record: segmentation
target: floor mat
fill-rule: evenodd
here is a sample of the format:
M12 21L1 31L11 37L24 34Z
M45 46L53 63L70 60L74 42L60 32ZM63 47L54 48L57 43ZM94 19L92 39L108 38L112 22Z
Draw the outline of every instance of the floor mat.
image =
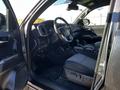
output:
M73 83L67 80L65 76L63 68L60 67L62 66L58 66L56 67L52 67L48 69L47 69L39 75L39 77L51 80L53 82L60 84L65 87L68 89L66 90L89 90L89 88L84 87L84 86Z

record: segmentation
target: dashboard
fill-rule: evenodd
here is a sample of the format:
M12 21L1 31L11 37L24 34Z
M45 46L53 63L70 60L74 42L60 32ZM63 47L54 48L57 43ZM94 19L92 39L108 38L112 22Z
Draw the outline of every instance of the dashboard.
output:
M36 30L38 31L39 37L43 38L47 38L51 40L51 43L53 43L57 41L58 39L58 38L54 30L53 24L53 20L47 20L49 21L45 21L37 25L35 25Z
M34 26L34 29L31 30L30 35L30 46L31 52L32 52L35 53L33 52L45 51L46 47L47 49L49 45L50 46L57 42L59 38L58 37L56 33L54 31L53 25L53 21L51 20L50 20L37 24L32 25Z
M58 55L60 54L56 54L61 50L61 51L65 51L64 53L66 53L65 48L66 50L66 45L68 48L67 44L68 46L68 43L64 42L62 42L62 41L59 37L57 33L55 32L54 28L53 24L54 26L54 21L52 20L48 20L41 23L37 24L34 24L34 26L35 28L31 30L30 35L30 48L32 53L34 53L31 55L36 55L34 54L39 53L40 56L48 55L49 54L52 52L53 52L53 56L55 56L55 54ZM79 44L82 44L82 41L84 44L84 41L83 36L87 34L88 35L95 36L97 35L93 32L89 30L86 29L88 28L85 28L82 26L74 24L70 24L70 26L72 30L72 34L74 38L73 42L69 43L70 46L71 45L73 48L76 44L77 46L76 41L78 38L79 40ZM58 26L64 26L64 24L58 24ZM62 48L60 49L57 51L55 51L59 48ZM87 37L88 41L90 41L90 37L89 40ZM60 57L63 56L62 54ZM52 56L50 55L49 55L50 57ZM57 58L59 57L57 56L56 56ZM93 41L92 39L91 41ZM50 53L48 53L49 51ZM61 53L63 54L63 52Z

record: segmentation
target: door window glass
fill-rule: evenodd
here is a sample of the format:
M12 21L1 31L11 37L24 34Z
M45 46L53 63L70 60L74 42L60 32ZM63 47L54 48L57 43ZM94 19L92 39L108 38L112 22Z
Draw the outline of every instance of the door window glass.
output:
M99 8L98 8L90 12L86 17L86 18L90 20L90 25L105 25L106 21L107 14L108 12L108 7L110 6L104 6Z
M0 0L0 31L6 31L6 8L2 0Z

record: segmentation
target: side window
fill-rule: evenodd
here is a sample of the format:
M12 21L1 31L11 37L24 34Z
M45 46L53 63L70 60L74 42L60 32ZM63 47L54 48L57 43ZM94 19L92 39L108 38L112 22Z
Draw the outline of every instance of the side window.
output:
M101 25L105 25L106 21L107 14L108 12L108 7L110 6L105 6L98 8L90 12L86 17L86 18L90 20L90 25L89 23L90 26Z
M1 60L14 54L16 54L17 50L18 50L17 45L19 42L19 38L21 38L17 35L19 35L18 32L19 27L17 21L16 23L16 18L14 17L14 13L11 7L11 3L10 5L9 0L0 0L0 60Z
M6 11L7 13L6 8L2 0L0 0L0 31L7 31L6 24Z

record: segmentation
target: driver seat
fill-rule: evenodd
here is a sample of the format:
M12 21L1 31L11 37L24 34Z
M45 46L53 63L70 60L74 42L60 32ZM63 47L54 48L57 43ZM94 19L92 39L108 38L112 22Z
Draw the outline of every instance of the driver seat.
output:
M97 61L89 57L79 53L79 54L74 55L68 59L66 61L64 67L65 75L68 80L75 83L89 87L91 86L93 79L94 73L96 62Z

